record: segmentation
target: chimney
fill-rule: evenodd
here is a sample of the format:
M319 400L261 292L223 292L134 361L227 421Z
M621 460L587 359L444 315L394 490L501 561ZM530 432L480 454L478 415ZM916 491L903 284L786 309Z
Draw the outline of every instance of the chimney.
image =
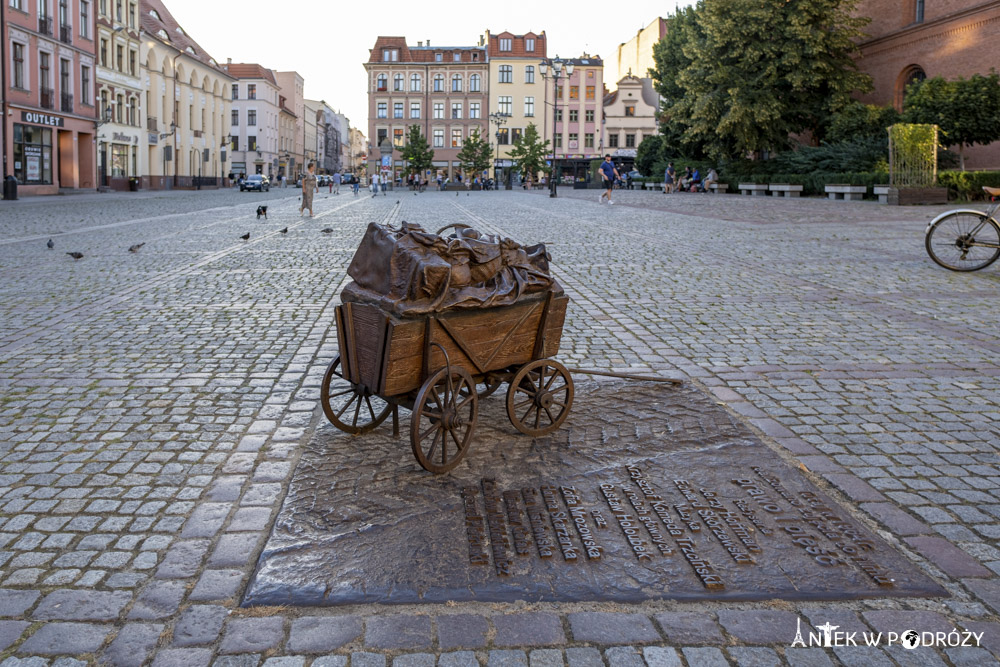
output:
M431 46L430 39L426 40L426 46L429 47Z
M423 43L422 41L418 41L418 47L423 47Z
M232 58L227 58L227 64L232 64Z

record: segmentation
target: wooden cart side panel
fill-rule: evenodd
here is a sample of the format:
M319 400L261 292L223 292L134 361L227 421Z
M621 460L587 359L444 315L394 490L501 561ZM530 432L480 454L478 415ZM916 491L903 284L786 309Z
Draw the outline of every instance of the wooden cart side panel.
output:
M350 310L350 324L353 336L353 359L357 364L352 370L352 380L364 385L372 391L376 391L380 383L382 372L383 348L386 332L384 312L374 305L354 303Z
M436 318L447 322L447 329L435 320L430 329L433 342L439 343L446 349L452 365L458 365L473 374L524 364L531 360L545 301L540 300L504 308L448 313ZM387 362L384 374L385 381L381 393L385 396L395 396L417 389L423 380L423 365L425 320L401 320L391 319L389 325ZM544 349L547 355L557 352L568 299L563 296L552 300L550 312L545 324L546 338ZM444 366L444 357L435 346L431 350L428 367L432 371ZM455 342L456 337L462 341L462 346Z
M334 318L338 344L338 353L341 359L340 371L345 377L349 377L346 369L348 362L348 352L345 334L345 327L342 305L335 307L335 316Z

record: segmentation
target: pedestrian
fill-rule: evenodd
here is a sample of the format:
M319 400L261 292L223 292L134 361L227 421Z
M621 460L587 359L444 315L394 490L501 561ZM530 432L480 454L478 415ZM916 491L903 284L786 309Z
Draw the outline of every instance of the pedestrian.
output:
M390 177L389 177L388 173L382 175L380 182L381 190L384 197L387 187L387 182Z
M671 193L674 191L676 176L676 171L673 162L669 162L665 171L664 184L664 194Z
M287 187L287 174L283 173L281 176L281 186L283 189Z
M601 194L599 198L599 203L603 203L605 196L610 206L613 204L611 194L614 187L615 180L621 177L613 163L610 155L606 155L604 161L600 167L600 172L606 191Z
M302 179L302 204L300 207L300 217L305 209L309 210L311 219L313 216L313 196L317 189L317 180L315 174L315 163L310 162L307 167L307 173Z
M360 178L355 174L351 174L351 182L354 196L358 196L359 192L360 184Z
M379 174L377 171L372 174L370 187L371 186L372 197L376 197L379 189Z
M334 189L334 194L339 195L340 186L343 180L343 175L339 172L335 172L332 178L332 181Z

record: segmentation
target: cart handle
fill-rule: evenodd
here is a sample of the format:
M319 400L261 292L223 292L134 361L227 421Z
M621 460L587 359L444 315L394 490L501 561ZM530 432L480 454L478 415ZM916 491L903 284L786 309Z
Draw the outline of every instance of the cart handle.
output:
M452 384L452 374L450 364L450 359L448 354L444 347L440 343L432 342L429 347L435 347L439 348L445 359L446 367L446 375L449 395L455 390Z
M439 236L446 230L451 228L460 229L468 229L472 226L467 224L461 223L452 223L441 228L435 233Z

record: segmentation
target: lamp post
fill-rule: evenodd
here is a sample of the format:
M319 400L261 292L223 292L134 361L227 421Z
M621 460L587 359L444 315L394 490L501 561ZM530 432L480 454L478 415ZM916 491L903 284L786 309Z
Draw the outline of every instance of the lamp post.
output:
M558 114L559 88L559 82L564 70L567 78L573 74L574 65L563 61L557 56L552 61L544 60L539 64L539 70L545 80L552 76L554 83L554 97L552 167L550 178L550 198L557 198L557 181L558 175L556 145ZM551 68L551 75L548 73Z
M502 135L501 130L501 126L506 124L509 115L496 112L489 115L489 122L496 125L495 138L496 136L496 158L494 166L494 189L499 189L500 178L499 165L499 156L500 140Z

